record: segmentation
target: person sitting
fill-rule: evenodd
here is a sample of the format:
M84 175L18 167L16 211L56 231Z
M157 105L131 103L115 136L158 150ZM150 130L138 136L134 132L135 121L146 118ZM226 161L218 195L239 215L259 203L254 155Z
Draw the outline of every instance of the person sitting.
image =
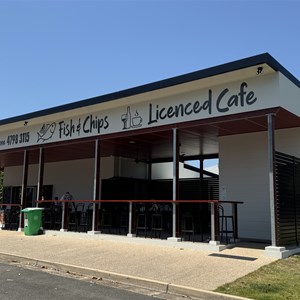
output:
M73 200L73 196L68 192L66 192L61 198L61 200Z
M72 195L68 192L66 192L61 198L61 200L68 200L70 201L74 199ZM75 211L76 211L76 207L75 202L72 202L72 205Z

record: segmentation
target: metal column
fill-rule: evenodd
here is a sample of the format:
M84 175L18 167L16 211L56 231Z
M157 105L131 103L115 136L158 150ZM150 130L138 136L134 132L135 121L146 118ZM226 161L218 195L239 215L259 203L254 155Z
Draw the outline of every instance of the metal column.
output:
M63 202L62 205L62 214L61 227L60 231L63 232L69 230L67 229L68 227L68 202Z
M211 215L211 233L210 242L208 243L216 245L219 244L219 241L216 241L216 218L215 203L210 203Z
M277 246L276 239L276 204L275 183L275 172L274 174L275 166L275 137L275 133L274 135L275 129L275 115L273 114L268 114L267 119L268 117L268 150L269 172L269 191L270 203L271 225L271 238L272 246Z
M176 201L179 197L179 144L178 133L177 128L173 128L173 201ZM181 239L177 237L177 217L178 213L176 203L173 203L172 216L172 237L167 240L174 241L178 241Z
M133 208L133 204L131 201L129 204L129 215L128 226L128 230L127 237L135 237L136 235L137 234L132 234L132 224Z
M37 191L36 200L42 200L43 194L43 187L44 169L44 149L42 148L40 148L39 155L39 161L38 178ZM37 208L38 207L38 203L36 203Z
M203 193L203 188L204 186L203 182L204 178L204 160L202 156L199 161L200 171L200 186L201 190L200 195L202 201L204 196Z
M100 154L100 140L96 138L95 143L95 153L94 174L93 195L93 200L99 200L100 196L100 182L101 184L100 177L100 163L101 159ZM99 228L99 204L94 202L93 207L92 228L91 234L100 233Z
M21 200L21 210L27 206L27 190L28 172L28 156L29 154L27 150L24 150L23 163L23 170L22 181ZM23 227L23 215L21 211L20 210L19 226L18 231L21 231Z

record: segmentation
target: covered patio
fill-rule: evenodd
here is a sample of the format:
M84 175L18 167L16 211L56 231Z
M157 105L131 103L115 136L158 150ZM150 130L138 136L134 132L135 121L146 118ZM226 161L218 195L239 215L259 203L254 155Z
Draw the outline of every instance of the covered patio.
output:
M14 198L10 201L4 201L2 206L11 207L6 213L7 229L23 228L22 218L18 217L19 210L28 206L39 206L45 208L44 217L44 228L65 231L81 231L95 233L125 234L132 236L185 239L201 242L216 241L224 243L232 242L238 239L238 227L237 204L244 203L238 199L222 200L219 196L219 176L204 170L204 161L220 157L218 137L270 130L271 135L273 130L296 126L299 122L298 118L284 110L279 108L252 113L242 114L232 117L215 118L208 121L197 121L177 124L176 128L165 126L155 130L142 130L132 133L114 134L95 139L89 138L74 141L52 144L15 151L6 151L0 155L1 168L23 165L23 176L19 192L20 199ZM44 185L45 164L55 162L88 159L94 159L94 182L101 182L93 187L94 199L73 199L74 207L67 201L56 199L48 185ZM140 179L133 176L123 177L117 176L102 180L100 176L101 164L101 157L125 158L140 164L147 173L147 179ZM161 180L152 178L153 166L171 162L173 178ZM28 187L28 168L30 164L39 166L36 181L36 189L32 192L32 186ZM220 213L220 206L224 206L230 217L235 218L229 222L226 235L219 232L224 230ZM196 178L179 178L179 164L185 169L198 173ZM276 116L275 126L268 129L268 116ZM199 169L187 162L199 160ZM80 178L80 170L79 173L71 175Z

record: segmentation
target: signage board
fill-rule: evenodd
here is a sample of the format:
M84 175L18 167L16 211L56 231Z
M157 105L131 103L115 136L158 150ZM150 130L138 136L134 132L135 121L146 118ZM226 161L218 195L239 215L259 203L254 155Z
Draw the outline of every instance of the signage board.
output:
M199 90L177 95L172 97L167 97L118 107L113 109L97 111L87 114L80 114L75 117L47 122L34 126L30 126L30 119L27 125L20 129L0 133L0 150L37 145L74 139L115 133L172 124L209 118L226 115L247 112L267 108L268 104L265 99L259 88L255 90L255 84L248 83L247 81L242 81L229 84L225 86Z

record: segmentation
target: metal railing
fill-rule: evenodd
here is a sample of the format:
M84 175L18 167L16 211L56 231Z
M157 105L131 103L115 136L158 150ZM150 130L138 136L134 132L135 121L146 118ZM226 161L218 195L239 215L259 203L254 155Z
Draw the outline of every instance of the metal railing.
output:
M53 207L61 207L61 214L60 231L67 231L69 227L69 204L72 203L76 205L80 203L89 204L93 207L92 212L92 221L90 225L92 225L91 231L97 232L100 228L101 225L99 221L103 216L99 216L100 205L108 203L113 204L128 204L128 228L127 232L130 236L135 230L135 211L132 206L138 204L144 205L151 204L173 204L177 205L184 204L206 204L210 205L210 241L220 241L219 230L219 224L218 205L231 205L231 210L233 222L233 239L238 239L238 212L237 205L244 203L241 201L207 200L135 200L126 200L128 199L120 200L81 200L75 199L73 200L40 200L34 201L37 206L43 205L50 205L49 209L53 209ZM9 206L16 206L21 208L20 204L1 203L0 207ZM179 227L179 222L177 219L177 228ZM180 230L177 230L176 235L177 237ZM172 210L171 206L169 210Z

